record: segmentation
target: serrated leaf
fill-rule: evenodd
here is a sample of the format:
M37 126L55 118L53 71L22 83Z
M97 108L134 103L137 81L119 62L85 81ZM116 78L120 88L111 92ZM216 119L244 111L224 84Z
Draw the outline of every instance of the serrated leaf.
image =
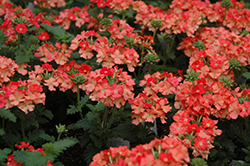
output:
M18 151L13 152L14 158L17 162L24 163L25 166L39 166L46 165L49 159L50 160L54 160L54 156L46 156L40 153L41 152L33 151L35 152L27 151L20 150Z
M207 162L202 158L192 158L190 163L188 163L192 166L207 166Z
M95 131L97 128L97 123L94 123L94 121L90 121L86 119L81 119L74 124L67 125L69 126L67 127L69 130L76 129L80 129L89 130L90 128L90 131Z
M85 95L84 97L81 97L80 104L82 108L85 104L86 104L89 99L89 95Z
M67 115L72 114L74 114L78 112L81 112L81 109L76 108L74 105L70 105L70 107L71 108L67 109Z
M96 108L91 104L86 104L87 107L92 111L96 111Z
M87 145L86 148L84 155L84 160L87 162L88 166L91 162L94 155L100 152L100 149L97 149L94 144L91 143Z
M55 141L55 138L54 137L49 135L44 132L46 131L40 130L35 130L31 132L28 132L27 137L28 135L28 141L31 143L42 140L53 142Z
M3 136L5 133L6 132L2 129L0 129L0 136Z
M75 138L70 137L70 138L68 137L66 138L65 138L54 143L53 143L56 155L57 155L63 152L63 150L65 150L70 147L76 144L77 142L78 144L78 140Z
M43 111L43 115L51 120L52 120L54 116L52 112L52 111L46 109L46 110Z
M16 122L17 117L8 109L6 111L4 108L0 108L0 116L5 119L8 119L13 122Z
M86 115L88 120L91 121L97 119L97 117L100 115L95 112L91 112L91 111L86 114L88 115Z
M96 105L97 112L98 111L99 112L100 111L104 111L106 107L104 103L100 102Z
M26 63L30 62L30 58L33 58L35 56L32 54L26 54L24 51L18 50L16 51L15 52L15 62L16 60L17 64L21 64L25 62L28 62Z
M121 123L116 127L112 129L112 133L114 137L118 136L126 140L132 141L130 142L136 141L136 136L138 133L138 128L139 130L138 126L135 125L130 122L132 121L127 121L123 123ZM143 135L144 136L148 133L146 132L144 132Z
M250 79L250 72L246 72L241 75L247 79Z
M176 56L175 57L175 52L173 51L169 52L166 53L168 58L172 59L173 60L174 60Z
M135 13L135 12L132 8L131 6L128 10L127 9L124 15L125 16L127 16L129 18L133 18ZM123 13L123 10L120 12Z
M11 149L5 148L6 149L1 150L3 149L0 149L0 162L5 161L9 153L11 153Z
M96 147L100 149L102 147L102 143L97 137L92 134L90 135L89 135L92 141Z
M60 38L65 35L66 32L63 28L63 26L52 26L45 24L41 24L42 27L47 31L54 34L56 38Z

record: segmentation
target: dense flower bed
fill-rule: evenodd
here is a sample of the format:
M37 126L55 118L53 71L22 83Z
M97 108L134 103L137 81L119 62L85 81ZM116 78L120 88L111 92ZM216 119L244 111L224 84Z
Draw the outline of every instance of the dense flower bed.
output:
M87 2L56 0L34 0L35 10L31 10L22 4L16 5L7 0L1 0L0 5L0 122L0 146L0 163L7 166L26 165L67 165L67 148L76 152L78 159L74 163L94 166L157 165L182 165L231 164L233 160L243 160L249 162L248 158L243 158L242 154L230 154L224 162L214 156L222 153L219 148L226 150L227 145L231 147L231 153L241 153L235 147L240 145L246 156L250 154L248 119L250 112L250 91L248 86L250 58L250 10L244 7L245 3L234 0L225 0L213 3L207 0L174 0L170 3L156 2L162 6L167 5L165 9L148 4L144 1L100 0L91 0ZM109 147L107 139L119 137L130 141L131 147L123 146ZM228 128L222 125L228 122L233 123L230 129L237 134L237 137L228 137ZM152 132L151 125L157 125L157 131ZM232 143L239 138L240 142Z

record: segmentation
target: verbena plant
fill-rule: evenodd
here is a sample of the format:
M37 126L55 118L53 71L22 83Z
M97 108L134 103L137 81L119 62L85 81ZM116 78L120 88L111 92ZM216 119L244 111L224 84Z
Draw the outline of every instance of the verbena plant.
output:
M250 93L249 86L250 42L249 44L250 18L249 3L226 0L215 2L196 0L150 1L92 0L88 1L70 0L51 0L17 1L1 0L0 5L0 142L0 164L9 166L82 165L100 166L131 165L214 165L249 165L249 150L250 144L249 135ZM126 140L129 146L120 146L111 142L115 138Z

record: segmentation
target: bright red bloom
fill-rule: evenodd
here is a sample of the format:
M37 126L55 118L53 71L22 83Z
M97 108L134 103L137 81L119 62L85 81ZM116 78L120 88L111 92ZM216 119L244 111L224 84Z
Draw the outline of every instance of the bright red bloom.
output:
M172 154L166 153L161 152L159 155L159 159L165 162L166 163L170 163L173 159L173 158Z
M67 17L71 20L74 21L75 21L76 17L77 16L73 13L69 13Z
M188 131L191 133L192 132L196 133L200 131L200 130L199 126L195 123L192 124L188 126Z
M88 46L89 42L85 40L81 42L80 41L79 46L83 47L81 48L84 49Z
M192 88L192 93L195 94L200 94L200 95L204 93L205 93L205 92L204 88L200 85L197 85Z
M43 68L49 71L50 71L50 70L52 67L53 66L47 63L46 63L42 65Z
M15 28L18 33L26 33L28 29L27 29L26 25L22 23L18 23L15 27Z
M147 83L145 84L149 85L153 84L158 81L154 78L152 77L151 77L147 79Z
M221 60L217 60L217 61L213 59L210 61L210 66L216 69L217 68L221 67L223 63Z
M29 143L21 142L21 145L15 144L15 147L18 147L19 149L26 148L27 148L31 145Z
M19 163L15 160L14 159L14 155L12 154L8 156L7 160L8 162L7 161L6 166L24 166L24 164L23 163Z
M204 67L204 63L202 61L198 60L194 61L192 64L192 68L195 70L199 70L203 65Z
M112 73L111 69L106 68L108 67L103 67L100 72L102 74L107 75L112 74Z
M45 41L49 39L49 34L46 32L41 32L38 37L39 40Z
M205 138L202 138L198 136L199 137L195 137L195 142L194 146L199 149L204 149L208 147L208 146L207 142Z

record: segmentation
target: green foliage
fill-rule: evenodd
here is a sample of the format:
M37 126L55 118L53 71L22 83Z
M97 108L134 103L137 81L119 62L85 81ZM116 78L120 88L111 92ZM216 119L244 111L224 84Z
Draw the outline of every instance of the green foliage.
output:
M65 43L67 43L71 42L74 38L75 37L71 34L67 32L63 29L63 26L50 26L46 24L41 24L41 25L46 31L51 33L54 34L56 40L60 40Z
M125 10L121 10L121 11L117 9L113 10L117 12L122 16L122 19L129 19L134 18L135 12L130 5L129 9Z
M3 162L5 162L5 158L6 159L8 154L11 153L11 149L7 148L3 148L5 149L0 149L0 165L4 165Z
M64 151L62 150L65 150L70 147L76 144L77 142L78 144L78 140L75 138L71 137L67 137L63 139L55 142L53 143L54 149L54 154L57 155L58 155Z
M192 158L190 163L188 163L192 166L207 166L207 162L202 158Z
M243 150L246 154L245 160L246 162L250 162L250 146L246 147L248 148L242 148L242 152Z
M2 129L0 129L0 136L4 135L5 133L6 132Z
M86 119L81 119L75 123L68 125L67 129L68 128L70 130L82 129L86 130L95 131L97 126L97 123L93 121L90 121Z
M7 119L13 122L16 122L17 117L8 109L6 111L3 107L1 108L0 109L0 116L5 119Z
M78 113L76 112L81 112L81 109L80 109L73 105L68 106L71 108L67 109L67 113L68 115Z
M84 159L87 163L89 165L92 160L93 156L101 151L97 148L96 147L93 143L89 143L85 148L86 148L85 151L84 155Z
M18 151L13 152L14 158L17 162L24 163L25 166L39 166L46 165L48 161L49 160L53 161L54 157L52 156L46 156L42 154L39 152L33 151L35 152L30 151L16 150Z
M236 120L224 120L219 122L218 127L222 129L223 129L223 133L219 136L216 137L213 144L215 146L214 148L210 150L210 156L209 154L208 164L212 166L216 166L227 165L233 160L243 160L247 161L245 157L248 157L247 148L244 154L243 152L245 151L241 148L249 147L250 146L250 142L249 117L245 117L247 118L239 118Z
M27 136L28 136L27 140L29 141L27 142L34 143L32 142L37 142L42 140L46 141L55 142L55 140L54 136L49 136L51 135L46 134L44 130L35 130L31 132L28 132Z
M247 79L250 79L250 72L246 72L241 75Z

